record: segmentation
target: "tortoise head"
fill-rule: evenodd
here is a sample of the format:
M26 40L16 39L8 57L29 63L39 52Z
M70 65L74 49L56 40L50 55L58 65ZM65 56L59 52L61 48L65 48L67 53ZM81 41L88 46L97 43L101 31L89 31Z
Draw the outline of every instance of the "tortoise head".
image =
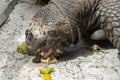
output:
M71 30L67 30L70 28L68 27L69 25L70 24L65 21L63 21L61 20L54 24L51 23L50 25L50 23L48 24L43 23L40 19L33 19L31 25L30 23L30 28L26 30L26 34L25 32L26 38L27 50L29 55L35 55L39 52L44 52L48 50L50 48L54 48L54 50L58 49L63 50L65 46L66 47L70 45L70 41L69 32Z

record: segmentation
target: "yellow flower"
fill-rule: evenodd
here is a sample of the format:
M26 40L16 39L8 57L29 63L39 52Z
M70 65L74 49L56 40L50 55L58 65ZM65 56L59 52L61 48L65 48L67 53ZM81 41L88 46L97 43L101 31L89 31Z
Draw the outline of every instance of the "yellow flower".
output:
M48 68L40 68L39 71L43 74L50 74L54 69L54 67L50 67Z
M42 80L52 80L51 75L49 74L45 74L44 76L43 74Z
M17 51L21 53L26 53L26 44L24 43L20 44L18 44L17 47Z

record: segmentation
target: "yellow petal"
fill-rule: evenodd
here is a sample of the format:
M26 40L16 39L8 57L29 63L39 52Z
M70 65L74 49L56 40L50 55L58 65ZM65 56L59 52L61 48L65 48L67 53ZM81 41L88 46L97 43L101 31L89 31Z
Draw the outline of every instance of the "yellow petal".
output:
M50 67L48 68L40 68L39 71L43 74L50 74L54 69L54 67Z
M43 74L42 80L52 80L51 75L49 74L45 74L44 76Z
M18 44L17 49L17 51L21 53L25 53L26 51L26 44L24 43L20 44Z
M22 53L21 49L21 45L19 43L17 46L17 51L20 53Z
M22 45L21 43L21 48L24 54L26 51L26 44L24 42Z

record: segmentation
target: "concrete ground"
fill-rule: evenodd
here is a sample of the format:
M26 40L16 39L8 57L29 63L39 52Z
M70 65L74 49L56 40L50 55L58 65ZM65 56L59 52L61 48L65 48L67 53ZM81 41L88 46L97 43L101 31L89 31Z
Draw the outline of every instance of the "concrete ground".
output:
M31 0L20 0L20 1L15 7L15 8L10 15L8 19L3 25L4 26L0 27L0 80L42 80L41 78L42 76L39 71L38 69L42 67L53 66L54 66L55 70L51 74L53 80L120 80L120 61L118 55L118 50L116 49L109 49L103 50L95 54L84 47L83 48L81 43L80 42L81 47L79 47L79 51L75 52L70 51L75 55L70 56L72 57L63 58L60 62L48 65L46 64L41 63L37 64L33 63L32 62L33 57L21 54L16 51L16 47L18 43L20 43L24 41L24 33L28 26L30 22L33 15L38 11L40 7L30 4L31 2L32 4Z

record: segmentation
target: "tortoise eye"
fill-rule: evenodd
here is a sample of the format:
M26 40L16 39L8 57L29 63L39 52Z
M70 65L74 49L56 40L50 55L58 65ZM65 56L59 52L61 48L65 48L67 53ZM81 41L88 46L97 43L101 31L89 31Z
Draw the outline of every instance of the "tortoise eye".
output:
M56 31L54 30L50 31L47 32L47 33L50 37L54 37L56 35Z
M44 41L40 42L39 47L43 47L47 44L47 40L42 40Z

